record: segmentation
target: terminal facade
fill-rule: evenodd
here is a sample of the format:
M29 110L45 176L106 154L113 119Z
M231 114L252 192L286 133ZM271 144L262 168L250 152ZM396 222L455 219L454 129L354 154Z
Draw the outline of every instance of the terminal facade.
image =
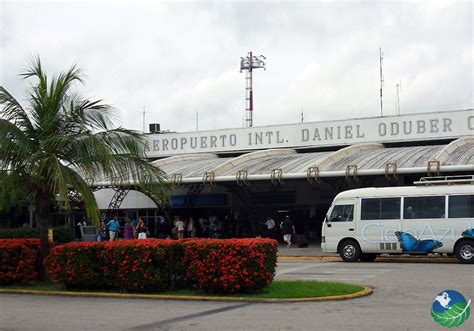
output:
M283 125L180 133L157 133L147 135L147 151L151 162L165 172L173 187L172 195L166 213L183 217L214 217L231 220L234 234L238 236L259 236L264 231L263 224L268 216L280 221L282 217L289 215L295 223L296 231L316 241L320 238L321 225L328 208L337 193L352 188L412 185L419 177L474 174L474 109L452 111ZM96 190L96 197L101 209L114 208L123 215L137 215L152 223L164 214L164 209L142 193L134 191L120 193L120 188Z

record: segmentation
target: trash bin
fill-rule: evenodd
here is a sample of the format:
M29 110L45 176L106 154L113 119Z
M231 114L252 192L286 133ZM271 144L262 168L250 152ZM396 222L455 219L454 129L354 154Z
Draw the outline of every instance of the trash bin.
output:
M97 234L96 227L94 226L81 226L80 228L82 241L87 242L92 242L97 240Z

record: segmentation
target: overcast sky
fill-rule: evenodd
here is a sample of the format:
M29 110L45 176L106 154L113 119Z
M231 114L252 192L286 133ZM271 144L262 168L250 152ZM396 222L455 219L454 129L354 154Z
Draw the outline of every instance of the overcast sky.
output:
M299 122L302 110L305 122L373 116L380 116L379 82L379 46L384 50L384 115L394 115L396 110L396 83L401 82L400 104L401 114L472 108L474 104L473 1L356 1L246 2L242 1L148 2L67 1L57 2L46 1L24 2L0 0L0 84L22 101L25 97L25 90L29 85L18 77L32 55L39 54L48 73L57 73L78 62L84 73L86 85L78 88L82 96L103 99L119 111L122 126L142 130L142 108L147 107L146 122L160 122L163 130L192 131L196 129L196 110L199 114L199 130L242 127L245 105L245 73L239 73L240 58L250 51L267 56L267 70L254 70L254 126Z

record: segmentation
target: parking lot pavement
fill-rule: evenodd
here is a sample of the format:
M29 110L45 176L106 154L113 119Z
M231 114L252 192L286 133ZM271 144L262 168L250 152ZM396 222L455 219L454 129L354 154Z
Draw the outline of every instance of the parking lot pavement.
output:
M468 299L474 299L474 274L472 265L425 263L352 263L312 261L279 262L276 279L310 279L340 281L369 285L375 289L371 296L345 301L302 303L275 303L271 304L251 303L195 302L128 299L50 297L15 295L0 295L0 329L63 330L192 330L359 330L446 330L431 320L430 309L435 296L444 289L453 289L459 291ZM474 330L474 317L470 317L458 330Z
M348 282L362 284L370 283L373 278L384 277L384 274L389 273L393 271L393 264L386 264L378 263L376 268L369 264L360 264L355 266L351 264L339 262L330 263L292 262L280 262L278 270L275 279L304 280L332 281L341 282Z

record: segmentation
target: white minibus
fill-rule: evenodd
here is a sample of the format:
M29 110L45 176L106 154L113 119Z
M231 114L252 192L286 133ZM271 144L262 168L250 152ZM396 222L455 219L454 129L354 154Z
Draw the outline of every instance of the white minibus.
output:
M474 176L460 178L450 177L422 178L416 186L404 187L365 188L343 191L335 197L323 223L321 247L324 252L339 253L343 261L351 262L359 260L369 262L375 260L379 254L416 254L443 253L456 256L461 263L474 263Z

